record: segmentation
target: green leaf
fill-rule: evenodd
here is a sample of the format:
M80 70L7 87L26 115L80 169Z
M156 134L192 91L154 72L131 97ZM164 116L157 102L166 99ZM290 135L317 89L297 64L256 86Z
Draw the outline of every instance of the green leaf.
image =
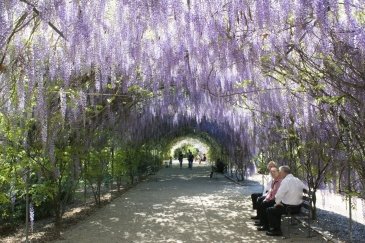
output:
M5 193L1 192L0 193L0 204L5 204L10 202L10 201L8 197Z

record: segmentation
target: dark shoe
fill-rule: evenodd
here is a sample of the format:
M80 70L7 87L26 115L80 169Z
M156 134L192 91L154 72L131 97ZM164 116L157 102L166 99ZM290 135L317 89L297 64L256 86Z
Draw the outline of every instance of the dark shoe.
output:
M283 235L281 231L275 230L273 231L268 231L267 230L266 235L271 236L282 236Z
M269 230L269 228L265 226L261 226L257 227L257 230L260 231L265 231Z
M258 216L251 216L251 219L256 220L260 219L259 218Z
M264 224L258 221L259 222L255 222L254 225L257 226L264 226Z

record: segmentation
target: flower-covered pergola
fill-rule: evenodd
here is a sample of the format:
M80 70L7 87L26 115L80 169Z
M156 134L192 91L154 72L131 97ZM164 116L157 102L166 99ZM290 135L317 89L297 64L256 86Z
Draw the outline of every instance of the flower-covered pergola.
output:
M346 188L364 195L365 167L365 116L365 17L363 0L296 0L292 1L252 0L209 1L201 0L116 1L56 0L52 1L30 0L6 0L0 2L0 94L1 132L5 148L15 147L17 151L24 150L24 156L13 161L19 161L29 157L43 157L36 162L21 162L39 172L38 177L51 178L63 185L65 178L81 176L81 172L70 172L61 166L63 161L59 153L69 150L67 156L73 157L71 164L82 171L86 160L81 156L93 148L100 152L107 147L143 147L167 144L171 134L185 128L201 129L219 142L231 157L237 157L236 148L244 148L242 163L252 163L253 159L271 158L290 165L316 190L323 182L334 181L340 192ZM7 164L9 173L16 173L16 169ZM353 184L346 183L351 176ZM4 202L10 196L3 194ZM71 149L78 145L77 153Z

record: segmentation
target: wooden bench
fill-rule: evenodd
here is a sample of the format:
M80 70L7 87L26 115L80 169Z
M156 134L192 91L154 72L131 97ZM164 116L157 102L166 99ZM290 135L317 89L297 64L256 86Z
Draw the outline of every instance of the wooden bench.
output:
M212 179L214 175L214 173L217 173L217 167L215 166L211 166L210 179Z
M311 230L312 210L312 201L313 193L305 189L303 189L303 198L302 196L303 201L301 205L301 208L299 213L292 213L292 211L293 207L288 206L287 209L286 215L284 214L285 216L290 218L290 223L288 223L288 237L290 237L290 225L294 225L293 220L295 219L299 221L302 219L306 220L306 222L308 230L308 238L312 236L310 234Z
M147 166L146 169L146 174L149 175L153 175L154 173L152 167L153 166Z

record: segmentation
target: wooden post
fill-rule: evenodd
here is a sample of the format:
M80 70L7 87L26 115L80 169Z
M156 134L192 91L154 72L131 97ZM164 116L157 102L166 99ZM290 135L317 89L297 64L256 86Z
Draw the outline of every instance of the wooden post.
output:
M347 140L346 143L347 153L348 159L347 157L348 175L348 191L349 209L349 242L352 242L352 204L351 185L351 168L350 157L351 159L350 152L350 133L348 129L346 129Z
M349 208L349 242L352 242L352 203L351 186L351 170L350 161L348 161L348 190Z
M26 223L25 227L26 243L30 242L29 241L29 181L30 171L28 166L26 169Z
M111 154L112 158L111 159L111 176L110 189L112 192L114 180L114 158L115 160L114 156L115 158L114 153L114 141L111 148ZM111 191L111 195L112 197L112 193Z
M84 181L84 203L86 206L87 200L87 180L86 176L87 170L88 156L84 161L83 175L84 179L83 177Z

